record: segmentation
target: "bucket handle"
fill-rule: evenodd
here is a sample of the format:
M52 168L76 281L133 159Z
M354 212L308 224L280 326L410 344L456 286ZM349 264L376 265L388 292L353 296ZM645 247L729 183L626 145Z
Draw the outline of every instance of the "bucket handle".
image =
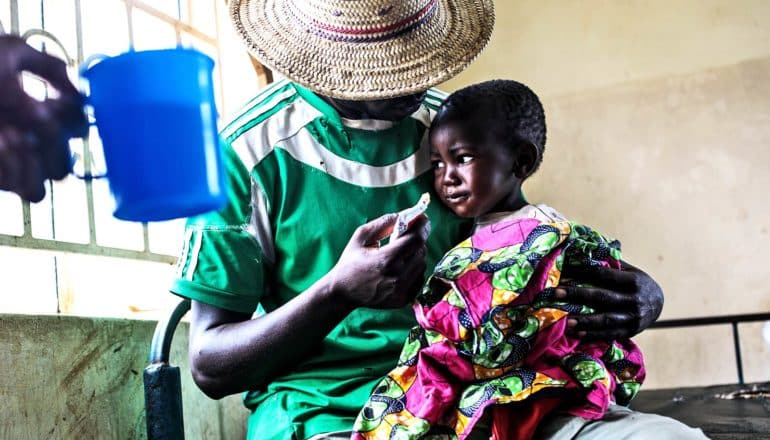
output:
M86 98L86 113L90 127L96 126L92 112L93 111L89 111L88 99L90 95L90 90L87 86L87 82L85 74L93 65L110 57L104 54L97 53L89 56L79 65L80 90L81 94ZM73 168L72 175L82 180L89 181L96 179L107 178L107 171L97 173L87 172L80 174L74 171L74 164L80 160L84 160L81 155L77 153L73 153L71 157L71 163ZM91 163L94 163L90 149L88 149L89 158Z
M105 59L110 58L109 56L104 54L97 53L91 55L84 60L81 64L79 68L79 73L82 78L86 71L94 64Z
M95 173L90 171L80 174L76 172L74 167L77 162L81 160L85 160L81 154L75 152L71 154L71 174L77 178L86 181L91 181L97 179L107 178L108 176L107 171L99 171ZM90 147L87 149L84 148L84 152L88 154L89 164L93 165L93 154ZM91 115L87 113L89 128L90 133L90 128L96 125ZM88 141L89 136L87 135L84 140L84 143Z

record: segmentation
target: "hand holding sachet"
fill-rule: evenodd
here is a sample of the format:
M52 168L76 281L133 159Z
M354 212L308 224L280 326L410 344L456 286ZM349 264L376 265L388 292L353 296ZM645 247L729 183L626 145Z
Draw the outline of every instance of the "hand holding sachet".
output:
M430 201L430 196L427 192L422 194L415 206L403 210L398 213L397 219L390 237L390 242L406 232L414 221L422 214L426 211Z

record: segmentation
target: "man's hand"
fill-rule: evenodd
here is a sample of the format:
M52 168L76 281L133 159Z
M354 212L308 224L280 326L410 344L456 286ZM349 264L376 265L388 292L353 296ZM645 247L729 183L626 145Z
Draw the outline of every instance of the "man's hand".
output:
M332 290L340 294L339 298L352 308L362 307L381 308L396 308L404 306L413 300L424 280L426 248L425 244L429 233L429 223L427 217L422 216L401 236L384 246L380 246L380 240L390 235L396 220L396 214L387 214L357 228L337 263L329 275L332 286Z
M596 313L584 315L570 315L567 323L568 331L577 336L593 340L607 340L629 338L645 329L655 321L662 311L664 299L662 289L650 276L628 263L622 262L622 270L602 267L578 268L569 268L567 276L582 284L589 284L594 287L559 286L556 290L556 297L571 303L583 305L593 308Z
M284 374L304 361L317 350L325 336L354 310L359 307L386 308L397 308L408 304L418 292L423 282L425 267L425 242L429 233L429 223L426 216L421 217L401 236L384 246L379 245L380 239L389 236L397 214L388 214L363 225L356 229L336 264L330 272L289 301L276 309L252 319L251 314L230 311L193 300L190 333L190 355L193 377L200 388L213 399L231 394L264 387L277 376Z
M68 141L71 136L85 136L88 126L82 107L82 98L67 77L65 63L57 58L37 51L16 36L0 36L0 189L14 192L24 199L35 202L41 200L46 193L43 184L46 179L62 179L70 172L71 163ZM22 88L20 77L21 72L29 72L45 80L58 91L59 96L40 102L27 95Z

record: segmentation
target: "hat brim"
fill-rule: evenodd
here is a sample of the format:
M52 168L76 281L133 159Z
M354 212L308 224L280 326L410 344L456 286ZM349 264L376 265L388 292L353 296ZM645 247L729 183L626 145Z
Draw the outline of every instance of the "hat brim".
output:
M486 45L491 35L494 23L494 8L492 0L439 0L436 13L418 27L395 37L380 41L338 41L310 32L299 22L292 21L286 0L230 0L230 16L237 33L245 42L249 50L260 62L290 79L320 94L339 99L360 100L387 99L422 92L453 77L468 66Z

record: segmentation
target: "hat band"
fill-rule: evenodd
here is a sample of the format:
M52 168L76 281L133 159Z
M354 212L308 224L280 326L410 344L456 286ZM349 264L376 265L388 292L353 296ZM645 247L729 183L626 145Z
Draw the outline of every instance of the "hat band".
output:
M323 38L338 42L356 42L363 43L383 41L396 38L417 28L429 20L434 14L438 6L438 0L430 0L423 8L410 16L389 25L369 28L362 28L342 27L324 23L308 17L297 9L292 8L295 16L306 26L308 31Z

